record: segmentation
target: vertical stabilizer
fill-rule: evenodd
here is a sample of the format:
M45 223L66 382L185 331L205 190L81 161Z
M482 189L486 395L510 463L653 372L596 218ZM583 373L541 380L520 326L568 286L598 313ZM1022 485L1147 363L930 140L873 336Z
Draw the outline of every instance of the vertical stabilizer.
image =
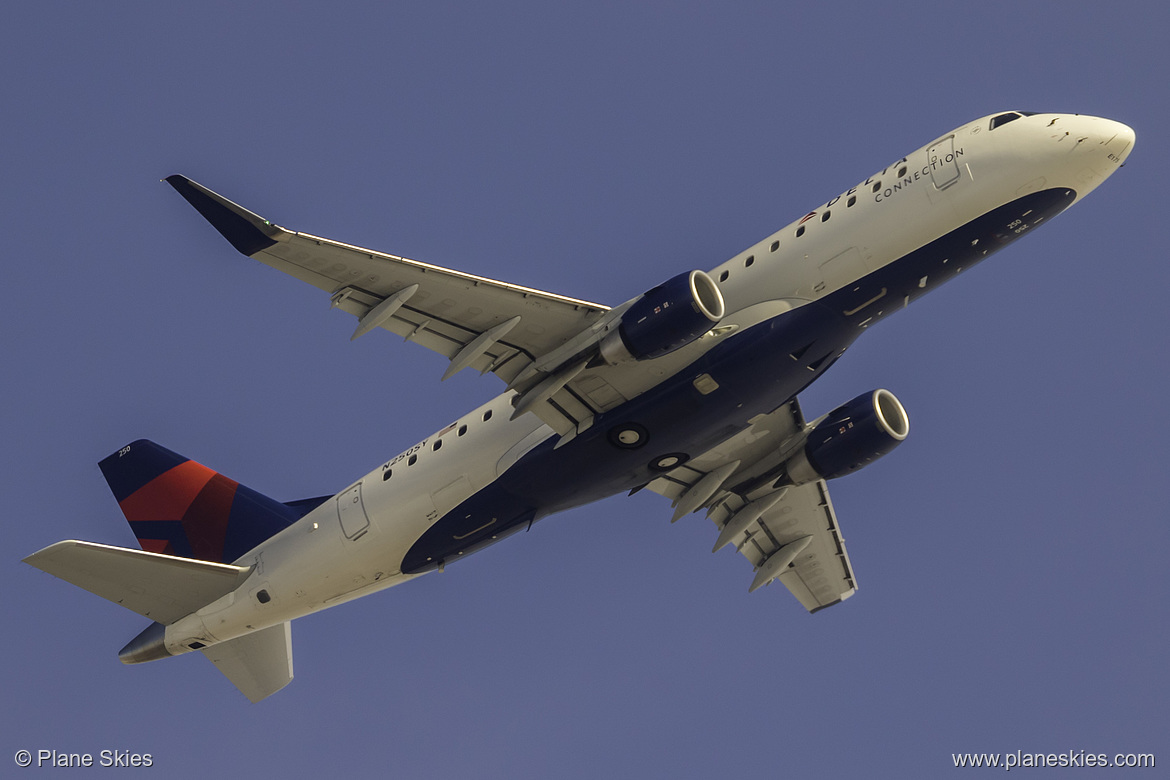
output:
M291 639L291 622L286 622L206 648L201 651L251 702L258 702L286 686L293 679L293 669Z
M145 551L220 563L232 562L300 518L307 509L289 506L262 495L202 465L147 440L138 440L101 461L99 466L141 546Z

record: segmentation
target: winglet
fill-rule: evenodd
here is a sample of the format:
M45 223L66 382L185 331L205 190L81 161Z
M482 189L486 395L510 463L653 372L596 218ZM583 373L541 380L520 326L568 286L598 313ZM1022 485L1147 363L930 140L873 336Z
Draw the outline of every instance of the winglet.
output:
M274 238L281 230L268 221L182 175L175 174L164 179L203 216L242 254L251 256L276 244Z

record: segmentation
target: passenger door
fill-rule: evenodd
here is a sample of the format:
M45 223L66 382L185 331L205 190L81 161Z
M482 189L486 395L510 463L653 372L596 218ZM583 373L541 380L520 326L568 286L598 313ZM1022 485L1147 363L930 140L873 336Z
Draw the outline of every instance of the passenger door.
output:
M337 497L337 509L340 527L345 537L352 541L356 541L368 532L369 526L369 519L364 508L361 490L362 485L359 483Z

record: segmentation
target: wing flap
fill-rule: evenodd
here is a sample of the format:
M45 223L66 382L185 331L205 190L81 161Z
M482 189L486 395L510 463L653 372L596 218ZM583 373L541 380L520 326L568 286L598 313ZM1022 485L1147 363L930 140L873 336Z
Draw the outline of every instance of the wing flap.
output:
M417 291L378 326L451 359L480 338L519 318L517 322L484 348L467 367L497 374L506 383L510 383L538 357L556 349L596 323L608 311L607 307L504 283L301 234L288 234L272 247L252 257L331 293L333 304L360 319L396 294L417 284Z
M714 549L732 544L752 565L757 574L752 590L776 580L784 584L807 610L814 612L850 597L856 591L856 580L824 480L776 491L772 486L777 468L802 444L805 421L796 399L752 421L752 425L717 446L646 485L649 489L671 499L678 506L690 489L736 460L742 463L702 505L708 507L708 515L721 532ZM784 548L798 542L801 550L783 566L776 565L785 555Z
M758 570L774 554L786 545L806 536L810 538L808 546L776 578L789 589L801 604L811 612L833 605L851 596L856 590L856 580L829 496L827 484L823 480L796 487L790 487L784 495L731 542ZM724 505L727 512L734 507L734 501ZM711 518L719 524L717 514Z

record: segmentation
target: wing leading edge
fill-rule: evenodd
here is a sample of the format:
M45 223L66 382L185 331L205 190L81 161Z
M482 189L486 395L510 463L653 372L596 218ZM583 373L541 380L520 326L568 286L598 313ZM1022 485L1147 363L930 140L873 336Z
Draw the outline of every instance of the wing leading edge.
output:
M433 350L452 361L444 378L466 367L494 373L511 386L522 390L542 378L541 371L532 369L537 360L586 332L604 329L607 306L472 275L283 228L179 174L165 179L240 252L329 293L333 306L355 315L360 320L354 338L379 327Z

